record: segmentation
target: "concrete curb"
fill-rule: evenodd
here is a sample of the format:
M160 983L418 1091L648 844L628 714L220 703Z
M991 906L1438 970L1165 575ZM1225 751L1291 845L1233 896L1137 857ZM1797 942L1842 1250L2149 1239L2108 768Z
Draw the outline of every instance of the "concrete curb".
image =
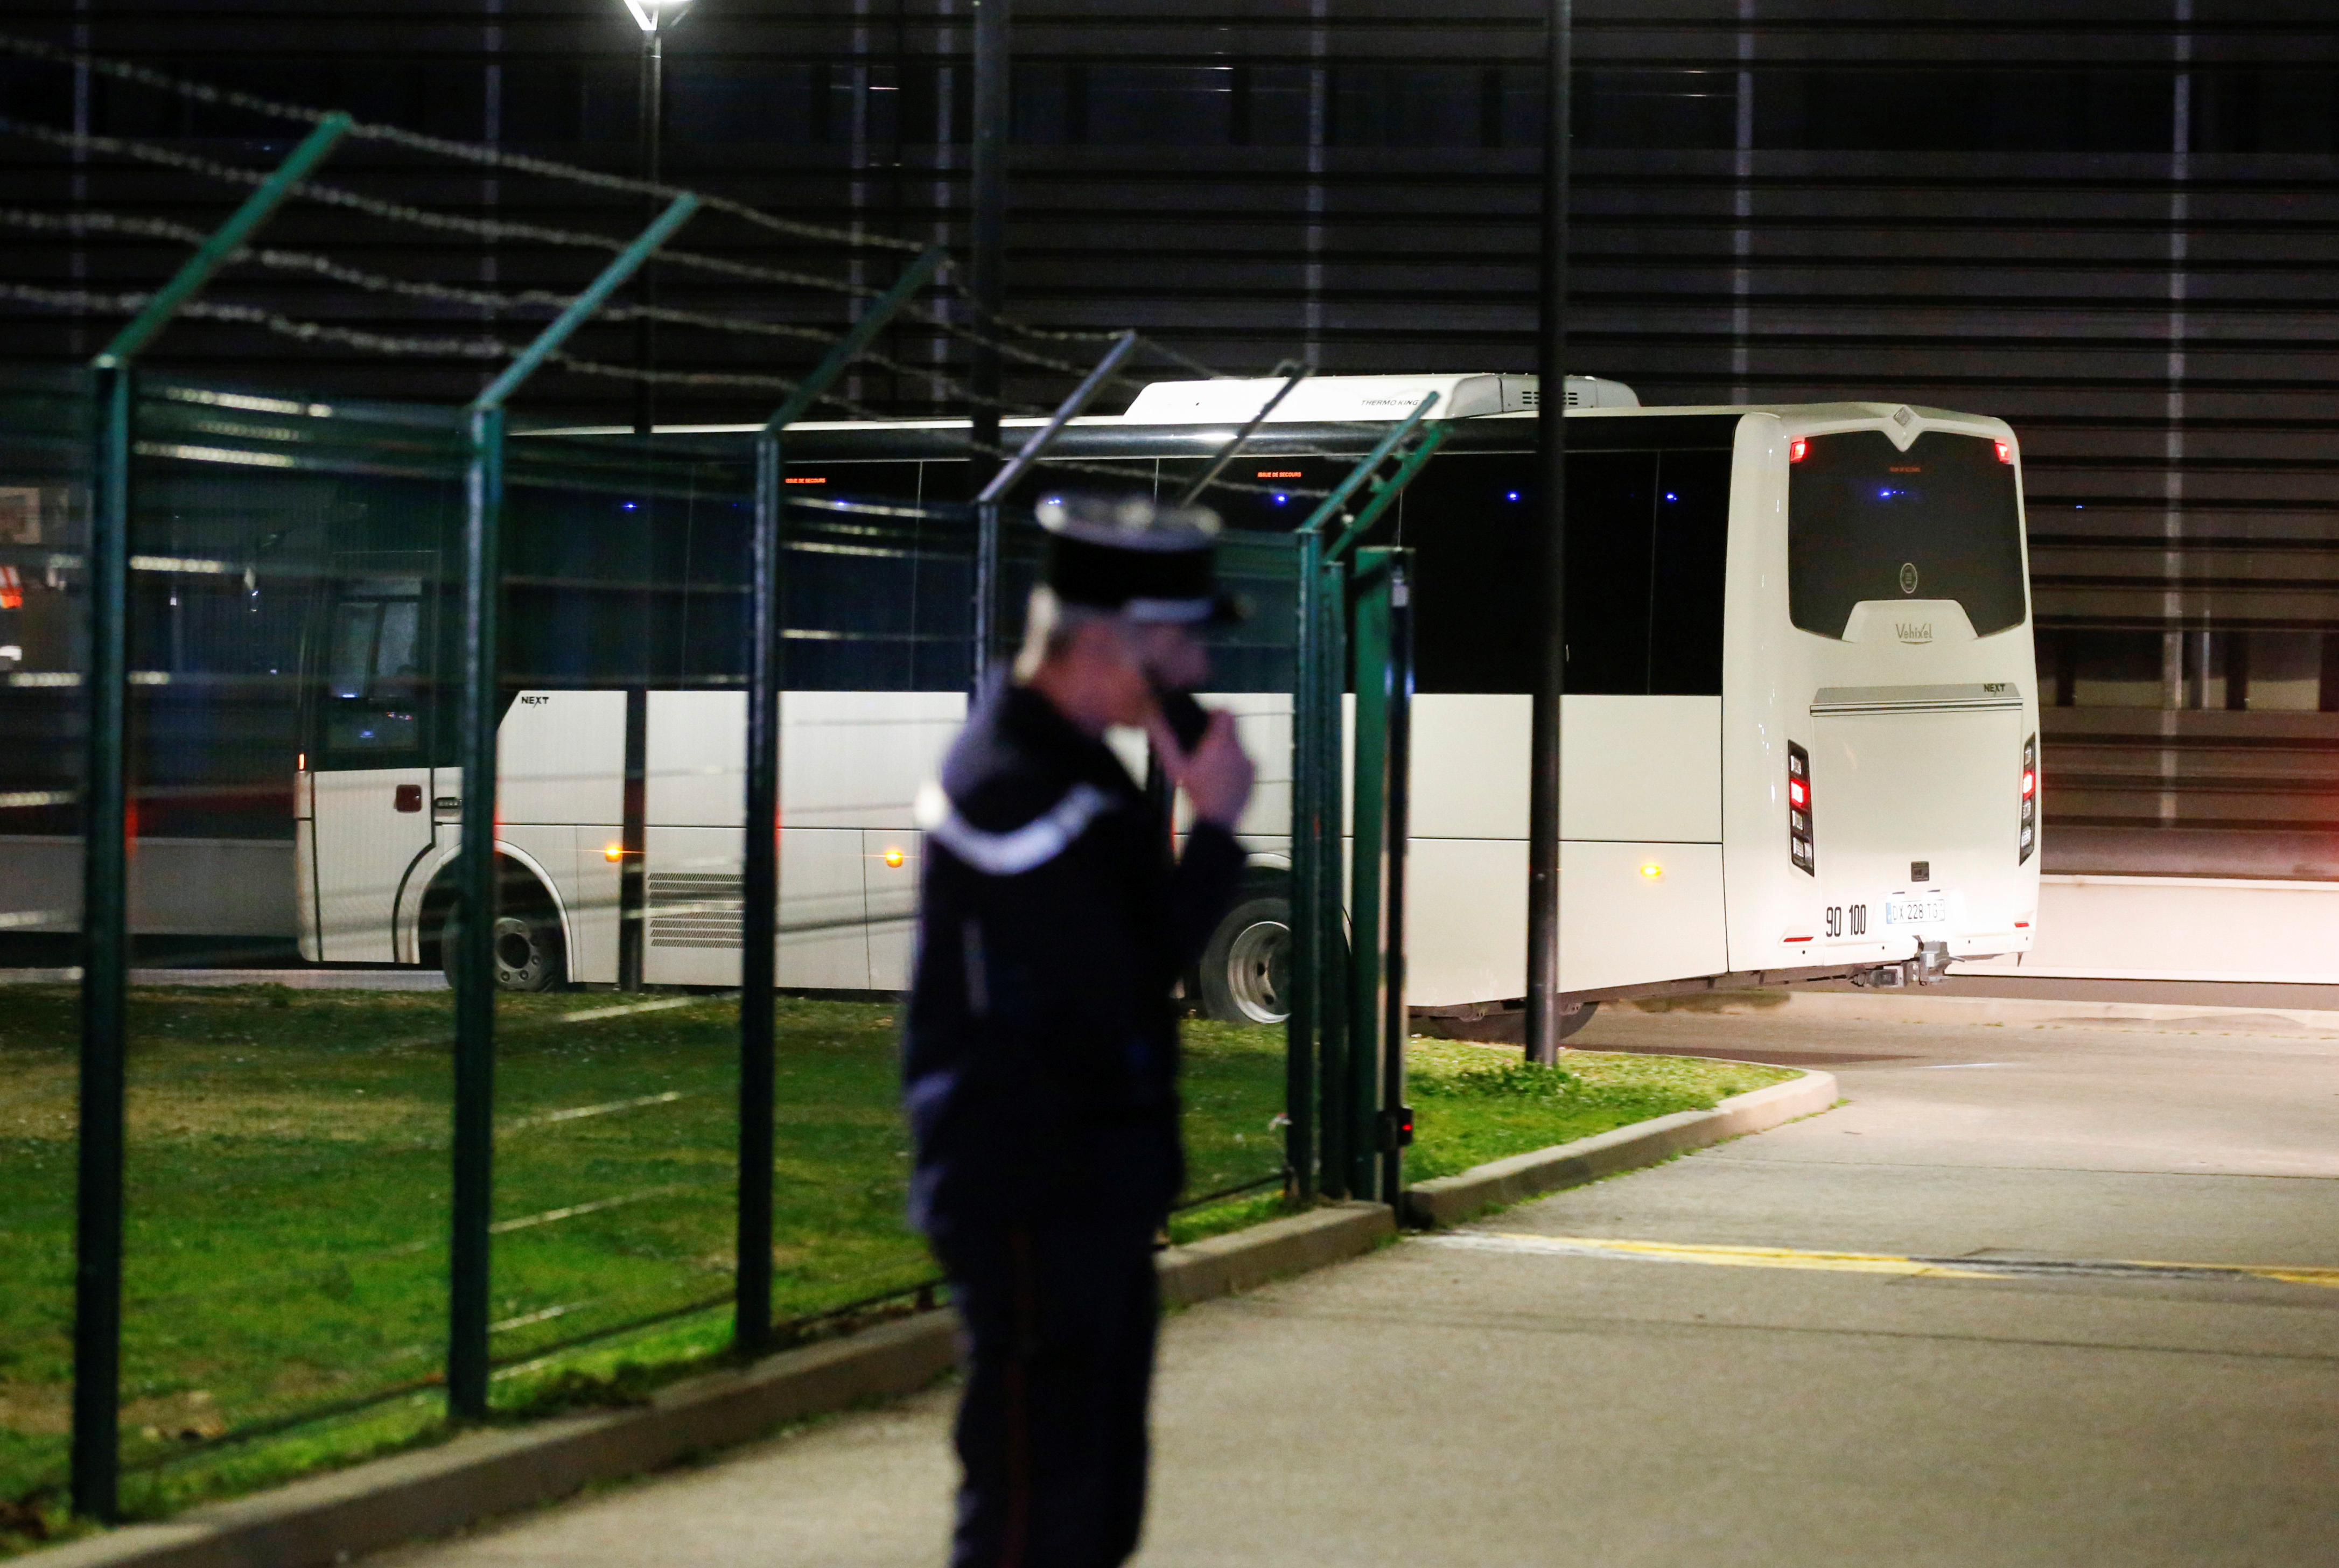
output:
M2285 1021L2307 1032L2339 1032L2339 1011L2275 1007L1952 995L1794 990L1782 996L1770 992L1761 1001L1733 1000L1734 993L1716 991L1685 1003L1660 998L1644 1005L1632 1001L1603 1005L1602 1011L1653 1016L1791 1018L1818 1021L1926 1024L2044 1023L2080 1028L2094 1023L2161 1023L2197 1020L2205 1031L2236 1020Z
M1451 1227L1492 1208L1655 1163L1688 1150L1771 1128L1830 1108L1839 1097L1836 1079L1827 1072L1809 1071L1795 1080L1728 1098L1708 1111L1679 1113L1483 1165L1452 1177L1434 1178L1410 1186L1405 1194L1407 1223L1425 1228Z
M557 1500L594 1484L639 1475L695 1454L753 1440L780 1423L916 1392L956 1363L954 1320L947 1312L932 1312L666 1387L642 1407L556 1417L520 1428L469 1433L444 1445L307 1479L260 1495L200 1507L166 1523L133 1525L41 1552L41 1568L313 1568ZM1328 1207L1164 1252L1159 1262L1163 1298L1170 1305L1189 1305L1370 1251L1396 1228L1387 1205L1352 1203Z
M129 983L141 986L232 987L272 984L296 990L353 990L377 991L441 991L450 989L442 972L411 968L393 969L289 967L274 969L192 969L135 968L130 971ZM83 976L80 967L0 968L0 985L77 983Z
M1350 1202L1328 1206L1165 1251L1159 1257L1160 1286L1165 1305L1184 1306L1250 1289L1278 1277L1310 1270L1368 1252L1396 1232L1396 1217L1387 1203Z

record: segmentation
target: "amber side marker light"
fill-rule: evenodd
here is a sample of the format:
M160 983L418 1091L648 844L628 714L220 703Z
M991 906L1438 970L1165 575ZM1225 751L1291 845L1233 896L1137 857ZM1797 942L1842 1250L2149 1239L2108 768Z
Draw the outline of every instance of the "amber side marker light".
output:
M612 843L605 847L604 854L607 861L614 863L621 862L624 855L624 850L621 843Z
M1663 872L1662 866L1655 863L1643 863L1639 869L1641 875L1644 878L1653 880L1661 878Z
M900 848L888 848L883 853L882 858L885 865L893 869L899 869L904 865L906 857Z

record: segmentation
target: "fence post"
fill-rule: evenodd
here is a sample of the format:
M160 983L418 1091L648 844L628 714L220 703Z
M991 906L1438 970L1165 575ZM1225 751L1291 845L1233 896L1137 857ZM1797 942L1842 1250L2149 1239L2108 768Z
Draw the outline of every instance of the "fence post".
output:
M96 459L88 551L91 612L82 952L82 1046L79 1080L78 1180L72 1450L73 1502L75 1513L109 1521L117 1516L124 1156L127 946L126 609L129 459L134 390L133 371L123 365L95 372Z
M447 1380L449 1413L460 1419L483 1419L489 1409L495 1004L494 945L497 753L501 705L498 701L501 532L507 404L516 392L699 207L697 196L681 194L468 406L470 456L467 470L463 607L458 741L461 809L456 871L454 1096Z
M1369 1194L1380 1135L1377 1122L1378 1053L1364 1050L1385 1029L1384 991L1376 977L1370 1006L1358 1002L1349 977L1367 972L1342 936L1344 902L1342 866L1344 716L1342 701L1348 677L1349 560L1358 543L1446 439L1447 426L1426 421L1439 394L1426 395L1324 498L1300 528L1300 667L1294 718L1294 1011L1287 1030L1287 1111L1296 1133L1312 1133L1319 1175L1316 1189L1333 1197ZM1366 758L1364 693L1359 689L1358 756ZM1303 1127L1302 1116L1312 1091L1318 1115ZM1337 521L1341 532L1327 546L1324 530ZM1345 508L1361 490L1367 498L1352 514ZM1364 912L1359 910L1357 941L1365 941ZM1398 466L1385 477L1378 470L1394 457Z
M1319 566L1315 744L1318 760L1312 823L1316 843L1314 902L1309 914L1318 936L1318 1164L1321 1192L1335 1198L1348 1196L1353 1138L1346 1092L1351 1040L1347 980L1354 945L1343 937L1344 883L1340 853L1344 835L1344 696L1347 680L1347 567L1332 559Z
M129 801L127 775L128 578L136 357L262 225L351 127L349 115L328 114L93 360L94 417L93 506L87 552L91 658L84 685L88 706L84 788L82 1043L79 1078L74 1384L71 1446L73 1507L80 1514L112 1521L119 1513L119 1431L124 1160Z
M1313 915L1318 904L1318 833L1316 814L1320 763L1315 739L1320 695L1316 664L1320 655L1318 597L1322 574L1320 530L1302 530L1298 538L1296 649L1291 733L1292 760L1290 821L1292 868L1289 902L1292 937L1291 1005L1286 1022L1286 1133L1287 1197L1298 1201L1317 1192L1316 1155L1318 1129L1315 1103L1316 1042L1322 1011L1318 991L1322 932Z
M447 1383L450 1413L475 1420L488 1414L490 1297L495 995L493 969L495 787L499 705L495 701L499 639L500 545L505 421L501 407L474 408L469 416L470 459L467 474L458 745L461 806L456 873L454 1095Z
M1392 1124L1384 1149L1382 1196L1395 1208L1403 1204L1405 1149L1413 1139L1413 1117L1407 1102L1407 1053L1409 1047L1407 888L1410 818L1411 706L1415 685L1414 554L1408 547L1395 553L1392 563L1390 657L1392 709L1389 746L1389 786L1386 814L1390 853L1385 917L1392 937L1387 956L1385 1037L1391 1042L1384 1060L1382 1102Z
M1391 1044L1384 1036L1388 979L1385 959L1393 944L1387 920L1387 823L1392 711L1391 577L1388 550L1359 550L1355 581L1353 658L1356 693L1349 896L1352 950L1348 1073L1342 1088L1343 1107L1350 1124L1346 1186L1352 1198L1374 1197L1379 1144L1377 1123L1382 1061Z
M742 904L737 1202L735 1216L735 1351L746 1356L760 1354L769 1339L773 1273L775 1039L772 1006L775 984L780 817L780 703L784 676L785 429L810 410L915 293L931 281L948 257L939 247L927 247L835 344L757 434L755 525L751 548L750 634Z
M1353 1100L1361 1126L1372 1128L1380 1199L1396 1206L1402 1196L1403 1151L1410 1129L1403 1115L1408 1019L1406 1001L1405 878L1409 823L1410 701L1412 696L1410 550L1372 549L1359 552L1357 621L1357 744L1353 912L1360 949L1357 961ZM1372 1157L1366 1154L1356 1161L1361 1172ZM1363 889L1371 889L1369 914Z

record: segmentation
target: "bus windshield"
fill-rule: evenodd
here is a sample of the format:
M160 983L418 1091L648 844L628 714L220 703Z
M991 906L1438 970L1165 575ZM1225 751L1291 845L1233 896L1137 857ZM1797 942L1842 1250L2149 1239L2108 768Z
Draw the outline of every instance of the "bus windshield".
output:
M1935 431L1921 435L1903 453L1880 430L1815 435L1789 470L1789 577L1791 620L1800 629L1840 639L1857 603L1912 597L1954 600L1962 606L1979 636L2022 624L2026 602L2015 470L1989 439Z

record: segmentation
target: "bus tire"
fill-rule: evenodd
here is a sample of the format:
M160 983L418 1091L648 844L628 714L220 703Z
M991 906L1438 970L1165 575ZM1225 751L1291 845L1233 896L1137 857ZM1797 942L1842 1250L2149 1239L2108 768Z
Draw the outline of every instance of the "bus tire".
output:
M1200 1001L1205 1016L1218 1021L1258 1024L1280 1023L1288 1016L1291 949L1290 903L1281 893L1253 890L1241 897L1214 930L1199 963Z
M499 864L498 907L492 947L496 990L518 993L539 992L559 988L567 979L565 943L558 917L548 897L532 877L506 862ZM457 984L462 915L459 904L450 899L439 926L437 945L439 960L450 985Z

